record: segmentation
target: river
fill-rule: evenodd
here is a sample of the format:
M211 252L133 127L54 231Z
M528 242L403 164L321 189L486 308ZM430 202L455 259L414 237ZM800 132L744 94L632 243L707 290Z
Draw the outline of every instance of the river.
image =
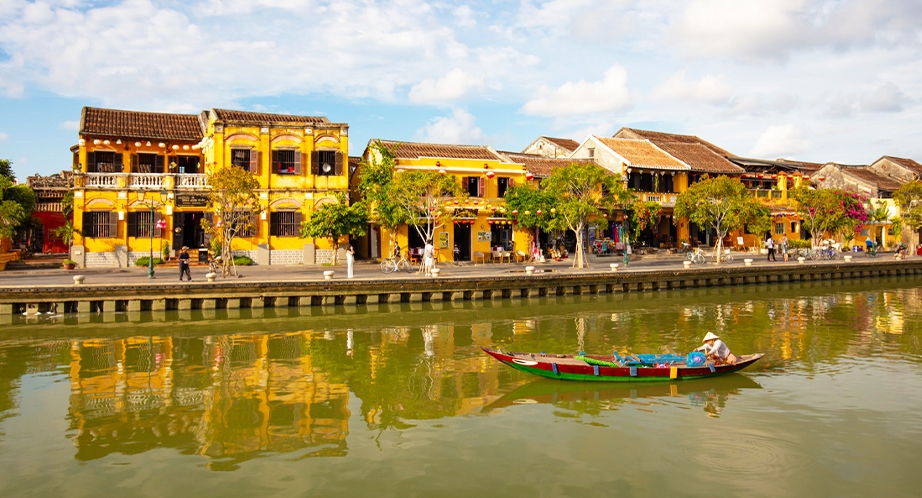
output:
M664 496L919 496L922 462L922 278L896 277L857 282L839 281L435 305L419 304L387 305L385 312L343 307L324 311L242 310L206 316L200 311L131 316L24 318L0 330L0 496L292 496ZM766 357L740 373L692 382L585 384L543 380L504 367L480 351L480 346L499 346L510 351L584 352L689 352L707 331L718 332L735 353L764 352Z

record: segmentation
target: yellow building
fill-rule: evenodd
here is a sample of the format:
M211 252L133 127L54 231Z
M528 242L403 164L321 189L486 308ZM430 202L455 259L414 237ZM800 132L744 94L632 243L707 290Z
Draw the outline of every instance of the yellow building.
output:
M79 231L70 257L85 267L128 266L142 256L162 254L165 247L170 254L185 245L206 255L211 242L201 226L202 219L214 217L206 209L208 195L207 172L236 164L256 174L260 183L259 196L263 212L258 218L255 231L235 241L234 252L250 256L257 264L323 263L332 259L333 249L328 241L300 240L300 224L318 204L331 201L335 192L347 192L349 171L345 166L348 149L348 126L322 117L294 116L213 109L197 115L153 113L84 107L82 111L78 144L73 150L75 226Z
M571 161L564 159L552 159L533 155L497 152L488 146L472 145L451 145L399 142L380 140L382 144L394 152L397 172L412 170L437 171L453 176L468 195L466 200L449 207L455 211L453 223L436 231L434 241L439 261L453 261L453 249L456 244L460 252L460 260L467 261L491 258L495 248L500 247L514 258L518 251L528 252L533 231L517 228L504 213L504 196L507 189L522 183L537 184L542 177L546 177L553 168L567 165ZM379 259L394 245L394 237L402 249L420 249L425 243L413 227L403 226L394 233L373 225L367 238L356 246L360 255ZM379 141L373 138L364 152L364 159L369 162L373 159L370 145Z

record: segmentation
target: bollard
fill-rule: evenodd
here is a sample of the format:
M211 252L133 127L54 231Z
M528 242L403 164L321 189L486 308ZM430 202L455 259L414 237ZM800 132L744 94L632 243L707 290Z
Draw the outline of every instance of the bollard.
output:
M206 279L209 283L214 283L217 276L217 274L212 272L210 272L205 275Z
M609 265L612 272L617 272L617 270L619 266L620 265L616 263L612 263Z
M430 271L431 275L433 278L437 278L438 277L440 272L440 268L432 268Z
M852 260L852 256L850 255L844 255L843 258L845 262L851 262Z
M525 269L526 274L529 275L533 275L534 273L535 267L533 266L526 266Z
M805 262L805 258L803 257L798 257L797 259L799 264L804 264Z
M85 277L84 275L75 275L74 277L73 275L74 285L81 285L84 283Z
M745 258L747 259L744 259L744 265L747 266L752 266L753 259L749 258Z
M324 280L332 280L335 271L329 270L323 272Z
M690 261L683 261L683 265L685 269L690 269L692 264L692 262Z

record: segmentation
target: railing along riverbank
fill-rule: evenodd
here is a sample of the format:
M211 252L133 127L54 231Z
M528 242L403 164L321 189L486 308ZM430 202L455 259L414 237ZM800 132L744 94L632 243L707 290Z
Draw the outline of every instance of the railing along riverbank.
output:
M843 262L750 267L723 267L717 266L623 271L551 272L528 274L521 272L484 276L427 277L387 280L340 280L297 282L244 282L228 280L211 283L179 284L170 283L24 286L0 288L0 319L22 314L59 313L157 312L173 310L310 307L325 306L508 299L556 296L635 292L825 280L855 279L922 274L922 258L907 260L885 260L859 263Z

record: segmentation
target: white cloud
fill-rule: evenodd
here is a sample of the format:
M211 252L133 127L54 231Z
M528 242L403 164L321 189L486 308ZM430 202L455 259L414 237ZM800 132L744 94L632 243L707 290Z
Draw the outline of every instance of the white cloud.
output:
M895 84L887 82L870 95L862 102L861 106L863 110L879 112L898 112L902 110L907 97Z
M426 142L452 144L476 144L484 140L485 138L480 128L476 126L475 117L462 109L454 109L451 116L436 117L415 133L418 139Z
M716 76L706 75L696 82L687 80L685 71L679 71L671 76L656 88L652 90L650 95L655 99L680 101L692 103L701 102L711 104L719 104L728 102L733 89L724 80L722 75Z
M752 157L769 158L787 157L789 158L807 150L809 145L808 141L799 135L795 130L793 124L788 124L777 126L769 126L765 131L757 140L754 146L749 153Z
M8 137L8 135L4 132L0 132L0 141L6 140Z
M70 121L65 121L59 124L58 128L63 130L78 131L79 129L79 124L80 124L78 120L68 120Z
M626 109L632 105L632 99L627 86L627 71L621 66L616 64L607 70L602 81L588 82L581 80L577 82L567 82L554 90L542 85L537 91L535 97L524 105L521 110L524 114L543 116L566 116L601 113Z
M471 91L478 91L483 89L483 77L470 74L456 67L443 77L437 80L427 79L412 87L409 93L409 101L413 103L442 103L457 100L465 96Z
M452 10L452 14L454 15L456 24L463 27L473 27L477 25L472 9L467 5L462 5Z

